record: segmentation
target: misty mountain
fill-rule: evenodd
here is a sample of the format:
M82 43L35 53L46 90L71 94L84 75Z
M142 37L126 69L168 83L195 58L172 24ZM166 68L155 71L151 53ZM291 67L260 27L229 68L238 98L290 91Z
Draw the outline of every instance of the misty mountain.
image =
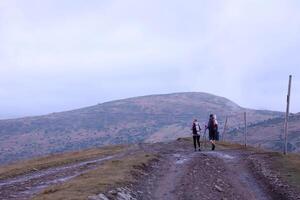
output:
M243 124L243 112L247 112L248 122L252 124L265 120L282 116L281 112L247 109L241 107L235 103L225 98L205 93L174 93L176 94L155 95L132 98L109 102L66 112L54 113L48 115L5 120L0 120L0 158L1 164L20 159L52 153L74 150L112 144L127 143L164 141L174 139L178 137L187 136L191 134L190 128L191 122L194 118L198 119L203 127L211 113L217 114L221 129L226 116L229 116L228 125L230 130Z

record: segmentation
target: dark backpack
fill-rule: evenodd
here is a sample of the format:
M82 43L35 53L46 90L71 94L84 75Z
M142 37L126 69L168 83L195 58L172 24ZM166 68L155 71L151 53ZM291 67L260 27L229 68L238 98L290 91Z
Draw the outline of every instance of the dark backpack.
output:
M196 134L197 132L196 123L193 123L192 129L194 135L195 132Z

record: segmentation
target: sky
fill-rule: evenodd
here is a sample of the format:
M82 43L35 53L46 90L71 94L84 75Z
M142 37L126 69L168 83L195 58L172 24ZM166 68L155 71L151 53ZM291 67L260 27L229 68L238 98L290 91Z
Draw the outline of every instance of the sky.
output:
M291 112L300 112L300 0L190 0L183 1L175 0L53 0L0 0L0 118L10 118L44 114L74 109L123 98L153 94L159 94L179 92L206 92L226 97L244 107L284 111L286 106L288 75L293 74L291 102Z

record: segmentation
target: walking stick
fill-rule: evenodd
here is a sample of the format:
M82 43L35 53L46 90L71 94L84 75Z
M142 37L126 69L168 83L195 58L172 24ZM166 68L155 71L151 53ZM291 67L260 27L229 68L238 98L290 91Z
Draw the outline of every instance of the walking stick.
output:
M204 151L206 148L206 142L207 144L206 137L206 132L207 128L205 126L204 137Z

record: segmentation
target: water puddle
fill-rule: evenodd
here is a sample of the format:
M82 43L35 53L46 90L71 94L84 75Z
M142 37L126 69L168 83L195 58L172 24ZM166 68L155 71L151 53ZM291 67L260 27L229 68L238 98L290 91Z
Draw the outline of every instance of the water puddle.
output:
M176 162L175 160L175 164L179 165L183 164L191 159L192 158L186 155L177 154L173 154L173 157L174 155Z
M205 154L206 154L218 157L219 158L221 158L225 160L230 160L235 159L235 157L230 155L223 152L216 151L213 151L209 152L205 152Z
M180 159L175 162L177 164L182 164L189 160L190 159L184 158L182 159Z

